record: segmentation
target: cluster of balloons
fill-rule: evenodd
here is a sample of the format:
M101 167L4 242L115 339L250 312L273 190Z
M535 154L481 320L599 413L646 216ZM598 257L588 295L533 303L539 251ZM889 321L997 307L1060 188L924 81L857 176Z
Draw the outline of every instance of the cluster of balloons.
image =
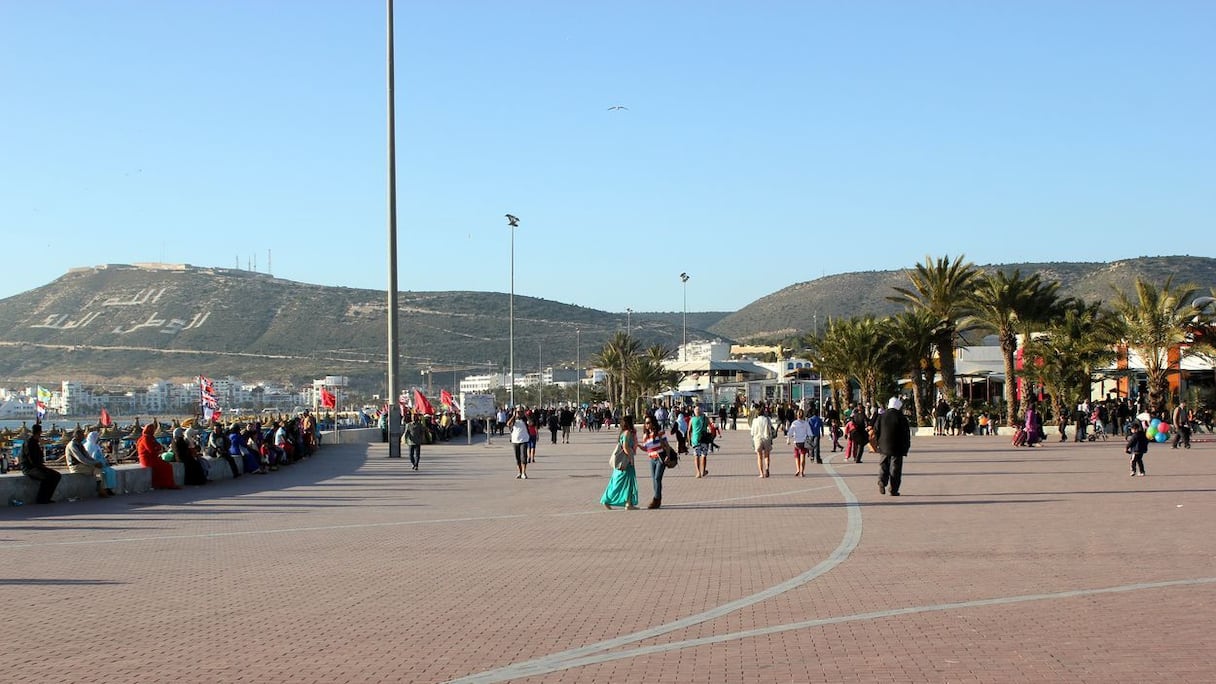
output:
M1146 437L1160 443L1166 442L1169 438L1169 433L1172 429L1171 425L1162 421L1155 417L1150 423L1146 431Z

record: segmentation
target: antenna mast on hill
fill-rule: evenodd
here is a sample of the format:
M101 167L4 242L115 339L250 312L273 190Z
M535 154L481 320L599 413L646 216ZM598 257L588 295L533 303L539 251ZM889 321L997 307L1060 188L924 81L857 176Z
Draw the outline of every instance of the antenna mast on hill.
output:
M272 276L272 262L271 260L272 254L270 249L268 249L267 260L267 274Z

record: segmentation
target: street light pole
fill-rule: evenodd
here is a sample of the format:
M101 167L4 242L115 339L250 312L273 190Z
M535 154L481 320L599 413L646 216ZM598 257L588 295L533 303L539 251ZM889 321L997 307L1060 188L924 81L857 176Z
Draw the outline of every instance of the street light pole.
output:
M542 397L543 393L543 369L541 357L541 343L538 341L538 368L537 383L538 393L537 406L539 407L543 405Z
M631 336L631 317L632 311L631 307L626 309L627 317L627 336Z
M514 238L515 228L518 227L519 219L511 214L505 214L511 234L510 241L510 286L509 309L509 377L508 381L509 405L514 408L514 341L513 328L514 318L513 313L514 291Z
M386 0L387 10L387 118L388 234L387 351L387 393L388 409L387 424L389 457L400 458L400 446L401 426L398 399L398 303L395 148L394 54L393 0Z
M581 330L576 329L576 406L581 408Z
M687 344L687 282L690 277L686 272L681 272L680 277L683 287L683 341L681 349L681 360L686 362L687 352L686 348Z

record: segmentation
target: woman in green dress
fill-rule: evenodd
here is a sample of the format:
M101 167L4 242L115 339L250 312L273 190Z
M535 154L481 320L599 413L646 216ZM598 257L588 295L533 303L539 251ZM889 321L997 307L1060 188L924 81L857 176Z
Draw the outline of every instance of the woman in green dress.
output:
M614 505L622 505L628 510L637 510L638 492L634 456L637 446L636 434L632 416L625 416L621 418L619 442L628 456L628 464L625 470L618 470L614 469L610 480L600 501L610 511Z

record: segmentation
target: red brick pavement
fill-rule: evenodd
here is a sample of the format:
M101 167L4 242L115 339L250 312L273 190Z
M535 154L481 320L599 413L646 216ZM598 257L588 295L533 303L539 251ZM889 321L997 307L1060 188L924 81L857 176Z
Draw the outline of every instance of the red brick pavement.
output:
M1040 449L1013 449L1005 438L917 438L908 461L902 498L881 497L876 488L877 455L859 465L809 466L807 479L796 479L781 440L770 479L758 479L745 433L727 433L705 479L695 480L689 463L667 474L663 511L607 512L598 506L613 432L583 433L569 445L542 443L528 481L515 480L509 445L448 443L425 448L422 470L385 458L385 447L340 446L282 472L185 490L0 511L0 605L5 606L0 680L44 682L434 682L469 677L472 681L825 682L1215 681L1216 558L1210 526L1216 512L1216 443L1180 452L1157 446L1146 456L1147 478L1130 478L1119 443L1050 444ZM650 498L648 470L638 469L642 502ZM852 507L828 470L835 472L859 503ZM719 608L761 594L731 611Z

